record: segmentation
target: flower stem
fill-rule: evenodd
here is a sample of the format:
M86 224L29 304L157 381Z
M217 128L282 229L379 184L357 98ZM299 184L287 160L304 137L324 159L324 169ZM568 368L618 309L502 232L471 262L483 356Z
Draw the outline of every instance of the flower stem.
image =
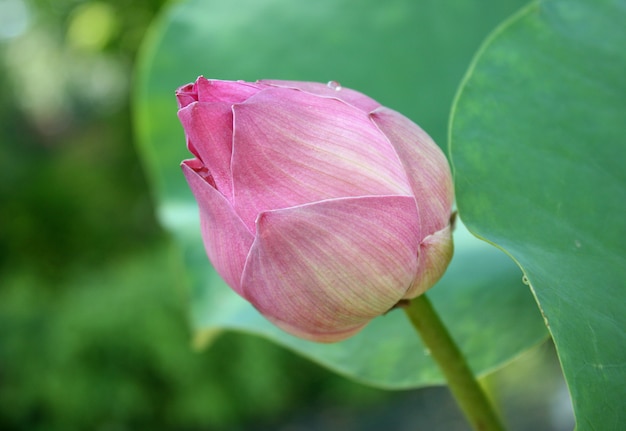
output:
M420 335L424 343L439 366L447 380L449 386L452 393L471 426L477 431L500 431L504 430L503 426L491 405L487 397L469 367L465 359L425 294L416 298L404 309L414 327Z

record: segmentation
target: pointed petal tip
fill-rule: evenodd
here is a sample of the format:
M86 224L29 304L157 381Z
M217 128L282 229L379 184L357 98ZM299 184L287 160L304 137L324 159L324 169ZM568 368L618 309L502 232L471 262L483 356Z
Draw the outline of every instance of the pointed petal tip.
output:
M179 110L198 100L197 94L195 90L195 83L190 83L185 85L178 88L175 93Z
M418 257L418 268L416 276L411 286L407 291L404 297L406 299L411 299L424 293L438 282L443 276L453 256L454 246L452 238L452 232L450 224L443 229L425 238L420 245Z

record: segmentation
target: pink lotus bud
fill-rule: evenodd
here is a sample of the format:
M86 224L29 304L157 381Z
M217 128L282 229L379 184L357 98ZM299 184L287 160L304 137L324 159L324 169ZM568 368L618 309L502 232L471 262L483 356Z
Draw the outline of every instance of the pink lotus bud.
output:
M325 342L339 341L356 333L375 317L385 313L401 300L413 298L425 292L442 276L450 260L453 248L449 223L453 198L453 186L447 159L429 136L409 119L362 94L332 82L327 85L307 82L271 81L241 82L200 79L177 90L179 117L186 133L188 150L196 157L182 163L183 171L199 205L203 239L209 259L228 285L271 321L288 332L310 340Z

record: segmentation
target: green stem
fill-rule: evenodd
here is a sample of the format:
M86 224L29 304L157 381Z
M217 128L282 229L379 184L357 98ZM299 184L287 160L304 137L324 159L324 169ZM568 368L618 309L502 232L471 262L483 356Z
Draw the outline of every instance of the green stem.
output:
M451 391L474 430L479 431L504 431L503 425L493 409L487 397L469 367L462 354L434 309L425 294L413 299L404 309L414 327L420 335L425 345L429 349L432 356L438 364L446 378Z

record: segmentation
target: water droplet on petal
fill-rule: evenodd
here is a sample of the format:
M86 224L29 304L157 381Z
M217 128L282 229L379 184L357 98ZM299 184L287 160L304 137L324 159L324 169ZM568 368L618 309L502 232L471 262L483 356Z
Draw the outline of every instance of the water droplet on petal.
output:
M342 88L341 84L339 82L335 81L330 81L327 83L327 87L328 87L335 90L336 91L340 91Z

